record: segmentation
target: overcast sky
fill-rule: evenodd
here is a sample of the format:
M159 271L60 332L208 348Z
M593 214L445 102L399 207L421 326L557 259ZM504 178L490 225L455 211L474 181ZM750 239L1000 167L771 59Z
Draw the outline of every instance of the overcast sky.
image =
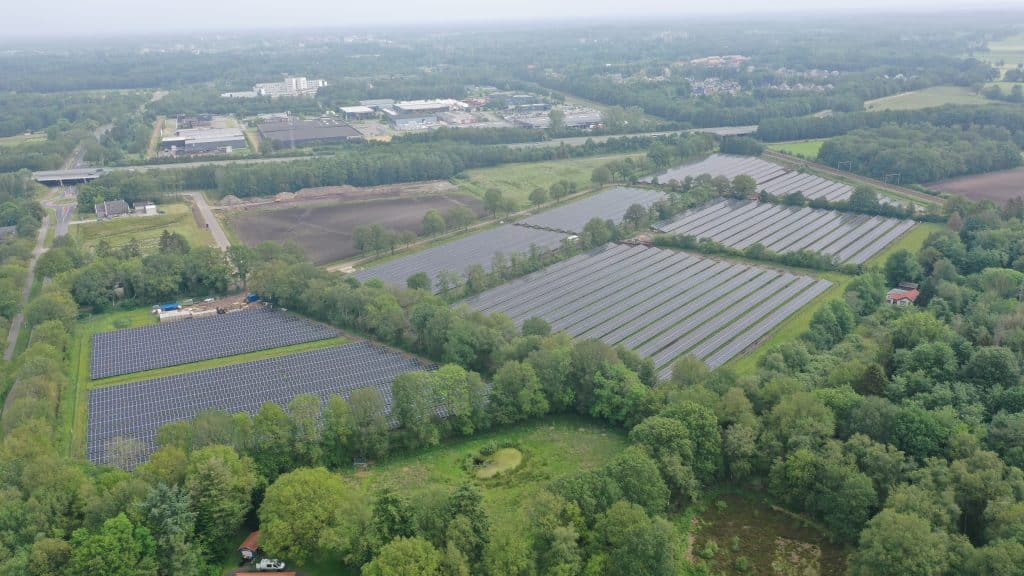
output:
M4 34L21 36L86 35L104 35L118 33L178 32L192 30L221 30L317 27L353 28L391 24L437 23L475 21L602 19L648 19L659 16L716 15L746 16L771 13L845 11L871 12L886 11L928 11L976 9L979 3L973 0L604 0L389 0L382 2L359 0L173 0L166 2L131 0L6 0L2 12ZM1020 0L983 0L987 6L1020 6Z

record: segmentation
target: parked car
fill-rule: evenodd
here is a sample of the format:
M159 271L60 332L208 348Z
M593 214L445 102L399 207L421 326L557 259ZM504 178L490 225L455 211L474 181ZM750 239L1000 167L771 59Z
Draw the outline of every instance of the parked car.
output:
M256 571L283 571L285 568L285 563L279 560L264 558L255 564Z

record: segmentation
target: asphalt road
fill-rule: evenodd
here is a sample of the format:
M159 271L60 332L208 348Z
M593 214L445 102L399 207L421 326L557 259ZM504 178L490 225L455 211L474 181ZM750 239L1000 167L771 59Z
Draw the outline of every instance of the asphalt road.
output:
M199 192L184 192L181 194L191 197L195 202L205 222L207 227L211 232L216 243L222 251L226 250L231 244L222 227L210 208L203 193Z

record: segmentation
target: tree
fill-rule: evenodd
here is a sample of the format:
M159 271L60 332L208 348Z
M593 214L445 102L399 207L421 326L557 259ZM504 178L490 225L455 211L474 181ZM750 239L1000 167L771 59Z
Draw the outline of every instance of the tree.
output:
M411 289L431 291L431 283L430 278L426 273L421 271L410 276L406 281L407 287Z
M757 192L757 181L749 175L745 174L741 174L734 177L731 183L732 190L734 198L742 199L753 198Z
M884 267L885 276L890 286L895 286L902 282L916 282L922 277L922 269L915 255L907 249L901 249L891 254L886 260Z
M185 261L185 267L183 277L184 285L189 292L197 294L218 293L223 293L227 291L231 270L223 254L219 249L207 246L202 246L191 250Z
M565 112L560 108L552 108L549 112L549 118L550 122L548 131L552 134L560 134L565 128Z
M612 174L610 169L605 165L601 165L594 169L591 176L591 180L596 187L600 188L608 184L612 179Z
M247 457L241 457L229 446L210 446L193 453L186 477L186 486L191 498L191 506L196 515L196 535L204 545L216 547L229 538L239 529L251 507L251 498L260 481L252 460Z
M549 404L543 393L539 379L529 363L510 361L501 366L493 378L490 399L490 410L494 421L500 424L508 424L524 419L545 414L549 408Z
M164 230L159 239L158 248L160 253L182 255L190 252L190 246L186 238L179 233Z
M229 260L235 271L234 275L242 284L243 291L247 286L247 281L256 259L256 254L251 248L243 244L233 244L228 247L226 252Z
M618 485L625 499L641 506L650 514L656 514L662 512L667 506L669 498L669 490L662 478L656 463L642 447L632 446L621 453L603 469L605 474Z
M581 234L581 241L584 246L589 248L600 246L608 242L616 239L617 231L613 223L596 217L586 223Z
M72 536L72 551L67 573L73 576L92 576L99 574L114 576L157 576L157 561L155 555L155 544L149 530L143 527L135 527L123 512L115 517L106 520L99 532L92 532L83 528L76 530Z
M352 446L356 455L374 458L386 456L388 450L388 434L389 428L385 415L385 404L380 392L377 388L368 387L354 390L349 397L353 425Z
M648 389L640 380L636 373L630 370L621 361L603 367L594 377L594 393L595 399L590 411L592 416L603 418L617 424L626 425L636 422L648 397Z
M426 576L440 576L444 555L429 542L419 537L415 538L398 538L385 545L374 559L363 567L361 573L365 576L405 576L409 575Z
M484 548L489 541L490 528L486 513L483 507L482 497L479 491L475 486L468 484L460 484L449 497L444 512L444 516L448 521L446 531L446 540L457 548L473 562L477 562L481 559Z
M286 412L278 404L271 402L263 404L254 419L253 424L254 459L262 475L272 481L281 472L290 468L293 462L295 443L291 420Z
M331 395L323 412L323 421L322 440L324 447L325 461L335 467L343 465L350 456L355 426L354 417L349 403L342 397L338 395Z
M27 306L25 312L25 321L28 327L33 327L49 320L58 320L71 332L78 315L78 307L72 298L67 292L59 291L49 291L33 299Z
M333 548L336 542L351 539L359 535L351 533L339 533L351 529L350 522L353 518L366 518L369 512L367 500L357 488L346 484L341 476L321 468L300 468L282 475L268 487L259 511L261 534L261 545L270 555L285 557L301 565L311 558Z
M492 216L496 216L497 212L502 208L503 197L502 190L495 188L491 188L486 191L484 197L484 206L487 211L491 212Z
M545 320L538 316L532 316L524 321L521 330L523 336L538 336L545 337L551 334L551 325Z
M881 206L877 193L874 188L866 185L860 185L855 188L847 202L850 209L859 212L871 214L879 213Z
M423 236L431 236L444 233L446 230L446 224L444 219L437 210L432 209L427 211L423 217L421 227Z
M155 550L155 557L160 559L159 574L169 576L200 576L206 568L202 560L201 549L194 541L195 514L190 508L189 495L182 488L161 483L153 487L143 503L139 507L145 525L154 536Z
M934 531L928 522L916 515L900 513L886 509L874 517L861 534L859 544L850 561L850 575L855 576L936 576L947 573L949 567L948 538L945 534Z
M594 530L594 542L605 553L597 555L604 563L599 573L611 576L630 576L638 574L653 576L673 576L679 573L683 561L676 531L672 525L662 518L651 519L642 507L620 500L599 517ZM591 573L590 565L586 573Z
M648 210L640 204L632 204L627 208L622 221L629 223L633 228L638 230L646 226L649 218Z
M1013 352L1007 348L999 346L986 346L978 349L964 368L964 378L980 387L989 388L996 386L1009 387L1018 384L1020 379L1020 369L1016 358Z
M398 376L392 384L393 406L392 414L399 422L407 448L412 449L436 445L440 439L440 433L435 418L436 395L434 389L434 374L425 372L408 372Z
M314 465L321 461L322 452L320 423L321 411L321 403L319 397L308 393L295 396L288 404L288 414L290 418L294 445L294 460L307 465Z
M549 198L548 191L541 187L537 187L530 193L529 198L530 203L535 206L540 206L548 202Z

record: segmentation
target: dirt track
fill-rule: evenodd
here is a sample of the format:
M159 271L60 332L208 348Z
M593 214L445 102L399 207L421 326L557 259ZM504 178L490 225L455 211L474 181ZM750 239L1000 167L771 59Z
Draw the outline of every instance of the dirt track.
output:
M961 177L941 181L928 186L935 189L964 196L973 200L988 199L1004 206L1012 198L1024 196L1024 166L1013 169Z

